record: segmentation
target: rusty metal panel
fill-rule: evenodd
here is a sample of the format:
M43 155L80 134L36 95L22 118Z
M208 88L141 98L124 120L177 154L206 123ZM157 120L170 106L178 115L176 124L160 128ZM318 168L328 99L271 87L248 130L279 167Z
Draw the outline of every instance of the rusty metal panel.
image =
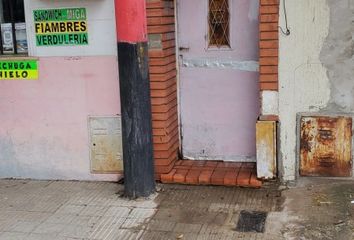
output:
M271 179L276 177L276 173L277 168L276 161L276 121L258 121L256 125L256 137L257 159L257 178Z
M351 176L352 168L351 150L352 128L352 118L340 116L338 117L316 116L314 117L302 117L300 124L300 175L305 176L317 176L340 177L347 177Z
M89 117L90 145L91 171L93 173L118 173L122 172L123 168L122 147L121 120L121 118L117 116L118 117Z

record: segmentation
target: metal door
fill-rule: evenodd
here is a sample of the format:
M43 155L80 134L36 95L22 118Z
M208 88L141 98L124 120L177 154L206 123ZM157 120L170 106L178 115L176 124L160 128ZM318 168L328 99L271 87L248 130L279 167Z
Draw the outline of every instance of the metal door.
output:
M179 87L182 149L183 157L187 159L221 160L232 161L249 161L255 160L256 150L255 126L259 111L258 62L258 14L259 0L177 0L178 47L179 51Z

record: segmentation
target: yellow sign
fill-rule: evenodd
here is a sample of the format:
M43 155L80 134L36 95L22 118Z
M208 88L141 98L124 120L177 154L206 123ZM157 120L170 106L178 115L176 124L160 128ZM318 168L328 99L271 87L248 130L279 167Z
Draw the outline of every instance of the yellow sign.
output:
M86 32L87 30L87 22L85 21L68 21L64 22L39 22L35 24L35 30L36 34L48 34L73 33L79 33Z
M33 80L38 79L38 67L37 60L18 60L10 61L12 60L8 60L4 61L0 61L0 80Z
M75 45L88 45L87 19L86 8L68 8L66 9L49 9L35 10L33 11L35 28L36 40L37 46L52 46Z

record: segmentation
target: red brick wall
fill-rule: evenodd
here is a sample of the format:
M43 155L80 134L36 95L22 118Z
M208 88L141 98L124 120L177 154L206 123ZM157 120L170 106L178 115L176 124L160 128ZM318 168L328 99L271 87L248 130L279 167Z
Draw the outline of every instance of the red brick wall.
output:
M278 90L278 51L279 47L278 40L278 34L279 4L279 0L260 0L260 23L259 27L260 35L260 44L259 42L260 50L260 90Z
M160 174L171 172L175 160L177 161L179 144L178 125L177 98L176 66L175 45L175 27L174 4L173 0L147 0L147 12L149 43L150 72L151 90L153 128L155 172L156 179L160 179Z

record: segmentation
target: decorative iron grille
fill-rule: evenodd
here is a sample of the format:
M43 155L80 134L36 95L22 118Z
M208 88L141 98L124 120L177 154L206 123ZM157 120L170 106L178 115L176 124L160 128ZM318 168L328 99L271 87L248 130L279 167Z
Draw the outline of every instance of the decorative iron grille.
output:
M230 47L230 33L229 28L230 21L229 4L229 0L209 0L209 12L208 16L209 34L209 47Z

